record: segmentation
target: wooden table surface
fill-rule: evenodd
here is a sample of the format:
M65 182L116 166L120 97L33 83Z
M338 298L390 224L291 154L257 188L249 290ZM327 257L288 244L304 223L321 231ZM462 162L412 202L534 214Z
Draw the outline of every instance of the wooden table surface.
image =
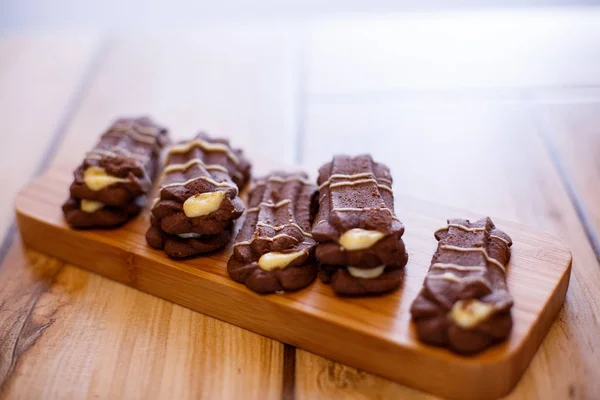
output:
M225 24L202 27L193 32L134 35L15 34L0 36L0 121L2 125L0 223L3 239L0 256L0 398L285 398L310 399L321 397L426 399L434 397L295 348L150 296L22 247L14 221L12 202L18 188L52 164L76 163L114 117L147 113L171 128L176 138L188 137L202 128L219 135L227 135L251 157L315 169L334 153L369 152L392 167L396 189L417 197L525 223L557 234L572 248L574 259L571 281L564 307L510 399L593 399L600 393L600 178L600 14L592 12L548 12L392 16L357 19Z

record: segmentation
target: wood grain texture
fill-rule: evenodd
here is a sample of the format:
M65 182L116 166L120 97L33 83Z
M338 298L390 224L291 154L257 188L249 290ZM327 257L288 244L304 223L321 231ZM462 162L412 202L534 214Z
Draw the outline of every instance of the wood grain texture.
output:
M600 159L598 155L600 148L600 90L591 90L579 90L580 95L576 98L584 98L584 101L566 103L564 97L555 102L550 99L537 101L533 107L539 129L545 139L565 178L571 182L569 189L575 197L581 218L588 224L589 236L595 247L596 253L600 259L600 210L598 206L600 202L600 191L597 184L600 180Z
M2 178L3 195L0 199L0 237L4 237L7 229L13 219L12 204L17 191L23 184L23 177L32 177L42 159L45 151L68 111L70 101L75 95L97 47L98 41L95 37L80 35L70 40L64 35L26 35L0 36L0 106L0 121L2 121L2 135L3 145L0 149L0 170L4 171Z
M152 296L140 293L124 286L71 266L67 265L55 277L51 289L42 295L36 308L53 312L54 323L20 362L16 374L7 384L2 393L7 398L120 398L137 399L160 398L210 398L217 393L224 398L279 398L281 383L281 346L271 346L270 341L256 339L256 335ZM29 250L28 255L50 262L48 257Z
M600 74L596 67L600 62L600 56L594 50L600 43L600 12L592 7L573 11L540 9L524 10L418 13L341 19L336 21L318 20L312 24L308 46L309 94L330 95L348 94L352 99L370 93L395 95L395 90L406 90L417 97L427 95L432 91L449 93L459 97L466 90L484 90L517 91L529 87L594 85L600 83Z
M331 152L342 153L370 152L391 167L396 193L404 192L419 197L530 224L555 233L568 243L573 251L574 261L571 282L564 307L524 376L509 398L593 398L600 390L600 383L594 378L600 370L600 360L597 356L600 307L600 293L595 282L600 281L600 268L580 222L553 164L540 137L529 107L519 103L441 100L410 100L394 102L366 102L328 103L315 101L307 110L307 141L303 160L312 168L328 160ZM323 359L304 352L297 354L297 398L310 398L335 395L353 398L392 397L424 398L428 396L371 375ZM401 220L404 216L402 203L397 203L397 211ZM407 233L413 228L407 223Z
M77 99L85 89L85 82L93 68L99 42L96 37L81 35L71 41L64 35L50 34L46 35L20 35L0 37L0 116L3 123L4 145L0 150L0 167L6 172L3 176L3 195L0 201L0 234L3 240L0 250L0 300L0 337L0 387L9 378L23 354L28 350L51 324L58 305L42 301L63 264L43 256L25 255L19 241L13 242L15 229L7 229L13 220L12 203L24 177L30 177L47 163L47 156L61 134L66 119L70 116Z
M410 304L419 291L428 268L430 256L436 245L431 233L444 224L446 217L463 212L397 195L396 200L403 208L404 222L413 229L404 236L410 256L402 289L382 298L337 298L329 286L316 281L309 290L277 296L261 296L230 280L225 266L231 253L231 246L209 256L183 261L174 261L146 244L147 215L135 219L122 228L111 231L72 231L65 223L60 207L70 182L69 170L53 169L21 190L16 202L17 219L22 237L28 246L131 286L253 331L419 388L437 394L455 398L494 398L509 392L522 374L561 306L567 289L571 263L571 252L554 236L523 226L496 219L496 223L514 239L507 280L508 286L514 298L514 329L506 342L474 357L460 357L446 350L420 344L410 324Z
M4 327L0 331L0 382L5 382L12 373L19 359L36 341L53 321L53 317L59 306L56 302L39 301L51 289L53 281L64 263L34 253L26 254L18 240L11 249L0 267L0 280L3 284L0 288L0 326Z
M7 397L39 397L42 393L52 398L77 397L165 397L171 393L180 398L210 397L214 393L223 398L279 398L282 392L283 345L279 343L136 291L86 272L66 266L55 278L65 285L52 285L50 291L68 299L68 305L53 315L53 325L46 330L35 346L22 356L2 392ZM171 36L116 38L110 41L98 72L69 123L63 140L54 159L56 163L68 161L77 163L111 121L121 115L149 114L172 129L176 138L189 137L202 127L218 135L228 135L235 145L276 160L293 157L295 138L293 115L295 98L294 89L295 34L291 30L261 27L235 31L219 28L200 29L196 34ZM14 273L26 274L30 266L22 252L16 252L23 268Z

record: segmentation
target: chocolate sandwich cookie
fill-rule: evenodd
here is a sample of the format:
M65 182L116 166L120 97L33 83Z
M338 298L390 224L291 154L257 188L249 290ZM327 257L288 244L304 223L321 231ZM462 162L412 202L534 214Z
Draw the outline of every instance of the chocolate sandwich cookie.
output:
M317 189L316 185L309 181L305 173L293 173L275 172L264 178L257 181L249 195L248 207L246 219L235 241L232 255L228 263L228 271L231 278L244 284L253 291L260 293L268 293L298 290L307 286L317 277L317 267L315 256L316 243L309 231L314 212Z
M244 207L239 197L239 189L248 182L250 173L250 164L241 150L232 149L227 140L210 138L202 132L196 138L170 147L167 152L159 196L153 203L151 226L146 235L148 243L155 248L163 248L170 257L187 257L215 250L225 245L231 236L233 222L243 214Z
M435 236L439 242L421 291L411 306L411 312L420 340L432 345L445 346L458 353L469 354L478 352L507 337L512 329L511 309L513 302L506 285L506 267L510 259L512 240L508 235L494 226L492 220L488 217L472 223L467 220L457 219L448 220L448 225L436 231Z
M406 265L408 258L402 238L404 227L393 211L394 207L391 175L388 167L383 164L374 162L370 155L360 155L355 157L345 156L335 156L332 161L322 166L319 171L318 183L319 187L319 209L312 231L313 237L318 242L316 256L321 265L320 277L326 283L331 283L336 294L353 295L378 294L396 289L401 283L403 275L402 267Z
M137 197L145 195L150 189L157 169L161 150L168 142L168 130L155 124L147 117L132 119L119 119L104 133L94 148L87 153L83 163L75 170L73 183L70 188L71 197L81 199L97 201L109 206L123 206Z
M201 132L195 139L172 146L167 151L159 198L155 202L152 212L157 224L163 232L174 235L193 233L208 235L220 233L243 213L244 207L238 196L239 189L248 182L250 171L250 165L241 150L233 150L227 141L222 139L212 139Z
M111 125L91 151L87 153L83 162L74 172L74 180L70 187L71 198L64 204L63 209L67 223L74 228L108 228L118 226L140 212L145 203L145 196L150 189L157 170L161 150L169 140L167 130L155 124L147 117L133 119L120 119Z

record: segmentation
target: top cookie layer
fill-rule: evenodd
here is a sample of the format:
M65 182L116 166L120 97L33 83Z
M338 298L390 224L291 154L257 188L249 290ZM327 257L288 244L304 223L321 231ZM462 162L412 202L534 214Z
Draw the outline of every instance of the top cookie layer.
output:
M337 241L343 233L355 228L381 232L386 236L396 233L401 235L404 231L404 226L394 214L393 205L392 179L388 167L383 164L375 163L370 155L360 155L355 157L345 156L335 156L332 161L322 166L319 170L318 182L320 195L319 203L320 207L313 229L313 234L316 240L320 242L333 240Z

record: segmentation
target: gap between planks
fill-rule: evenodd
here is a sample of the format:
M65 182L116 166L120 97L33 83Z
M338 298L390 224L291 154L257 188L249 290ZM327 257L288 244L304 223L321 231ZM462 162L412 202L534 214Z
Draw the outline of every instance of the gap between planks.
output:
M540 117L533 103L528 102L527 105L533 120L534 125L538 135L545 146L559 177L570 200L584 229L587 238L595 254L600 265L600 241L596 234L593 223L587 212L584 203L575 187L573 179L556 145L555 140L547 131L547 125Z
M295 400L295 377L296 373L295 369L296 359L296 347L284 343L283 364L283 375L282 396L282 400Z
M307 87L308 83L308 60L307 37L302 35L297 46L294 62L295 66L296 80L295 92L294 125L295 142L294 161L297 165L301 165L303 161L304 147L304 143L306 139L306 126L308 99ZM285 343L284 346L282 384L282 400L294 400L296 388L296 347Z
M81 80L69 101L66 110L52 136L52 143L47 147L35 172L32 176L37 176L47 168L59 149L64 146L65 142L64 138L68 131L72 128L73 120L81 107L87 96L91 86L95 85L97 72L105 67L103 61L108 58L107 54L114 49L114 41L106 40L93 53L90 64L85 67ZM282 397L287 398L293 398L295 389L294 383L295 377L295 348L288 345L285 349L284 355L281 359L286 370L281 379L282 387ZM10 249L15 247L15 239L17 231L15 223L13 223L10 230L10 234L5 236L5 241L4 246L7 254ZM300 78L297 85L304 85ZM6 254L1 254L0 260L1 262ZM298 131L300 135L303 129L299 127ZM301 141L300 136L295 139ZM298 158L298 153L293 156Z

